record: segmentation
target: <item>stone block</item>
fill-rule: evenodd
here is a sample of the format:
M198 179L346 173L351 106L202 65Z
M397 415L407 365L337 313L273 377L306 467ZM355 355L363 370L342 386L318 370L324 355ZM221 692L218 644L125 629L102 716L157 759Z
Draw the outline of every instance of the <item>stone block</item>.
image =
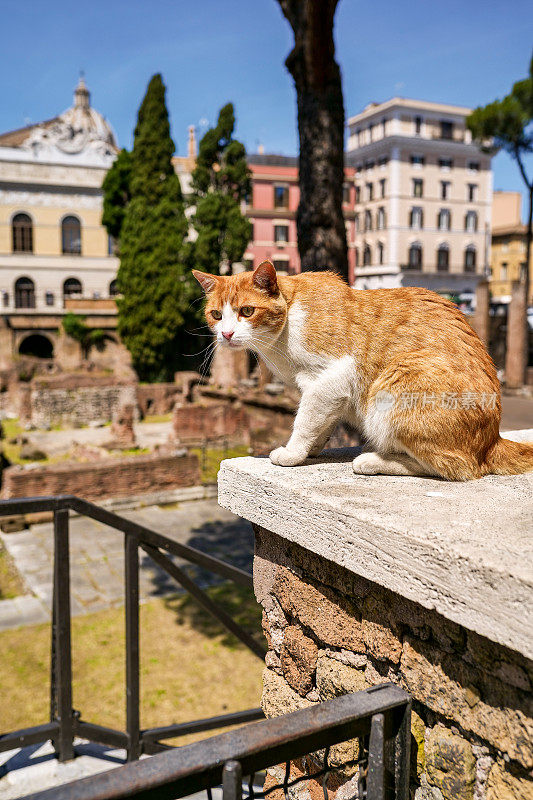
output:
M412 739L411 743L412 767L416 772L419 779L425 770L425 724L421 717L414 711L411 712L411 729Z
M318 648L315 642L310 638L297 626L288 626L285 631L281 654L281 663L283 674L290 686L303 696L311 690L317 662Z
M316 671L316 685L322 699L325 700L342 695L363 690L369 687L363 671L356 669L331 658L320 652L318 656Z
M288 685L284 677L267 668L263 671L263 690L261 702L261 706L266 717L271 718L292 712L303 708L307 708L313 705L310 701L302 697Z
M356 606L348 599L323 586L316 586L305 582L285 567L278 567L272 589L272 593L277 599L284 612L312 631L318 640L329 645L361 653L365 653L365 646L360 619Z
M441 790L444 800L473 800L475 775L475 760L470 743L458 735L454 734L445 727L438 725L430 731L426 748L426 770L429 783Z
M425 642L417 642L406 640L404 644L400 670L403 685L418 701L445 717L458 723L464 730L472 732L529 769L533 766L533 724L532 699L513 687L490 680L479 671ZM475 686L481 697L472 707L468 701L469 695L466 690L469 685Z
M373 594L368 596L363 600L362 621L362 629L364 642L370 654L379 660L387 660L397 664L400 660L402 649L402 644L397 627L396 621L391 614L391 606L383 595Z
M493 766L488 776L486 800L533 800L533 778L526 776L519 777L512 774L505 768L496 763Z

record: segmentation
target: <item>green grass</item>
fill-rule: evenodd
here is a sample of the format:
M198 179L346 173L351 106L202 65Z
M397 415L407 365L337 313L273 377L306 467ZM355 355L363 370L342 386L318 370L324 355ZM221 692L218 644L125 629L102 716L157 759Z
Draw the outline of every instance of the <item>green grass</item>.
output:
M216 483L218 473L220 466L220 462L225 459L249 455L249 449L245 446L238 446L225 450L221 448L206 449L205 460L202 448L191 448L190 452L195 454L199 457L201 472L202 483Z
M141 635L141 727L152 727L187 721L257 706L260 700L263 663L202 611L187 597L177 596L152 600L140 606ZM120 608L76 618L72 621L73 662L73 706L81 712L83 719L102 725L123 729L125 723L124 610ZM47 720L49 696L50 625L39 625L0 633L0 650L2 654L2 680L0 684L0 702L3 732L42 723ZM251 592L226 584L208 589L210 596L220 602L260 640L260 609ZM210 733L179 739L180 744L210 735Z

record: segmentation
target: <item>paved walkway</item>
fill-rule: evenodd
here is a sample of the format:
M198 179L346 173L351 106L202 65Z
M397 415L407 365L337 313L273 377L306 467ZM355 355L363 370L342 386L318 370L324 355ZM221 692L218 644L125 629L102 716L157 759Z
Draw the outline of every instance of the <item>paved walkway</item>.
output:
M187 544L250 571L253 552L253 536L250 524L219 507L215 499L179 503L171 508L156 506L118 512L123 516L136 521L178 542ZM124 603L124 535L89 518L73 516L70 523L71 591L72 614L77 615L98 611ZM10 600L0 601L0 630L50 620L52 599L53 523L37 524L19 533L0 533L0 537L24 580L30 594ZM177 584L146 555L140 551L140 591L142 600L176 591ZM212 574L191 564L186 570L201 585L207 585L215 580ZM186 562L176 560L181 566Z

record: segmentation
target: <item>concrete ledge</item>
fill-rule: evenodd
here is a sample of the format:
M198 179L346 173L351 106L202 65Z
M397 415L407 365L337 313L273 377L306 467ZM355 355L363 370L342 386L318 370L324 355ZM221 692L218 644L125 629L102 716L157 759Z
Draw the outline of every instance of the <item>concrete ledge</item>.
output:
M533 658L533 473L517 476L488 476L478 481L455 483L423 478L354 475L350 464L358 449L328 451L299 467L287 468L275 466L266 458L239 458L223 461L219 474L219 505L321 556L344 567L498 643Z

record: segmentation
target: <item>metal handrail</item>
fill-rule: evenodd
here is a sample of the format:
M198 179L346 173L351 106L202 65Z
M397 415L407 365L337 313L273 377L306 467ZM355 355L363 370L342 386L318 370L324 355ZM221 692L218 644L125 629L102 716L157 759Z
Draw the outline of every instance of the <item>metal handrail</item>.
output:
M178 737L199 730L211 730L263 718L263 712L258 708L164 727L140 730L139 602L139 547L258 657L264 659L266 649L220 607L177 565L169 557L170 553L247 588L252 588L252 578L249 573L189 546L174 541L136 522L124 518L85 500L69 495L52 497L14 499L0 501L0 517L41 512L52 512L54 523L54 561L50 717L49 723L0 735L0 752L46 741L51 739L60 762L74 758L73 740L77 736L98 743L126 749L128 761L135 761L142 753L153 754L170 748L162 740ZM125 540L126 700L126 731L121 731L104 727L82 719L80 713L72 708L72 673L70 583L69 511L89 517L124 534Z
M395 684L384 684L353 694L347 695L273 719L263 721L189 745L62 786L27 796L26 800L165 800L173 800L207 789L222 785L224 800L240 800L242 792L242 775L250 776L248 784L249 799L264 798L276 788L283 789L286 797L290 788L303 780L320 779L326 798L328 777L346 767L358 766L358 800L409 800L410 734L411 705L409 695ZM254 789L254 774L278 764L285 764L285 777L282 783L264 791ZM334 766L330 761L330 747L356 737L359 741L357 760ZM306 757L306 775L291 780L291 760Z

